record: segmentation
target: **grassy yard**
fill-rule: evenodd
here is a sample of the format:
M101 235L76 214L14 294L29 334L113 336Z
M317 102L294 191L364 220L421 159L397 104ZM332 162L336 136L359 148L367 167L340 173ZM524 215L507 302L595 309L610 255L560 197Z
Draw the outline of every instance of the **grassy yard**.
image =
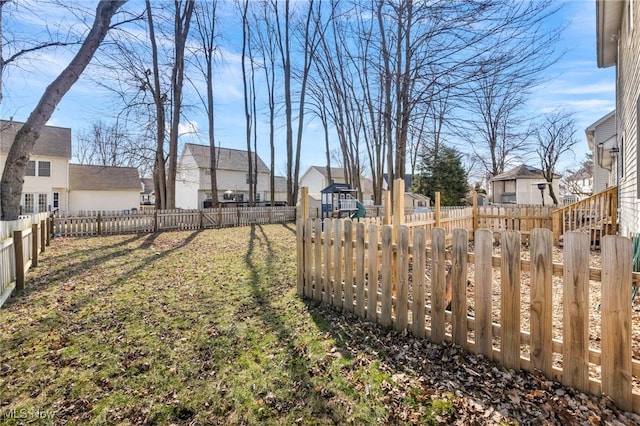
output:
M455 395L426 385L397 355L407 350L387 354L389 343L375 327L350 316L336 322L331 317L339 314L295 297L295 226L270 225L216 230L80 239L56 239L28 276L28 291L12 299L0 311L0 423L19 424L24 422L64 424L243 424L428 423L446 422L453 414Z

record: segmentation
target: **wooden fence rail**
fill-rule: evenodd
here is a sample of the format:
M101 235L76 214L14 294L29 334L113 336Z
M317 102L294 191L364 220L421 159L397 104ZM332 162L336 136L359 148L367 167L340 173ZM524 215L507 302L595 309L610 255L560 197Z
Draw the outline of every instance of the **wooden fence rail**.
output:
M25 286L25 276L30 267L37 267L39 254L45 251L45 246L49 244L49 237L50 222L47 212L28 216L21 216L17 221L0 221L0 308L15 290L23 290Z
M602 269L590 268L588 234L580 232L565 233L564 264L554 264L552 257L553 233L548 229L530 230L530 259L521 259L521 235L519 231L506 230L499 233L501 255L493 255L494 231L480 228L474 233L474 252L469 252L469 233L467 229L453 229L450 250L445 246L445 228L416 228L410 241L410 227L403 225L397 226L395 243L392 225L366 224L337 219L299 219L297 223L298 277L298 292L300 296L327 303L396 330L407 330L419 337L426 337L434 342L451 341L470 351L481 353L508 368L541 371L549 378L585 392L608 395L623 410L640 412L640 394L632 391L632 381L640 375L640 362L631 357L631 285L640 285L640 275L631 271L631 243L627 237L604 236ZM601 282L601 326L599 336L590 336L589 293L592 281ZM445 268L447 262L451 262L451 311L447 311ZM554 277L562 277L561 292L561 300L553 300ZM563 320L553 322L553 313L562 310ZM528 288L523 287L522 278L525 273L530 277Z
M109 235L129 233L146 233L167 230L189 230L260 224L291 222L295 221L297 212L296 207L251 207L247 208L228 208L189 210L146 210L126 213L109 211L63 212L55 212L53 229L54 235L65 236L88 236Z

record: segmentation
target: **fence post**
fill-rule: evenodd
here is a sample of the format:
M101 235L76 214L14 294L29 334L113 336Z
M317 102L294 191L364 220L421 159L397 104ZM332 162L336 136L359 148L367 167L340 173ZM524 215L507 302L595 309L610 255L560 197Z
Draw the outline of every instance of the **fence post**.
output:
M102 233L101 227L102 229L101 222L101 214L102 213L98 212L96 220L97 226L97 234L99 237Z
M154 226L153 230L155 233L158 229L158 210L156 209L154 209Z
M13 242L15 258L16 287L16 290L24 290L25 282L24 264L23 241L23 230L17 230L13 232Z
M435 193L435 210L435 227L440 227L440 193L439 191Z
M222 226L222 206L219 202L218 207L218 228L221 228Z
M240 227L240 216L241 218L240 208L238 206L236 207L237 209L236 226Z
M199 209L199 229L203 229L204 225L204 211L203 209Z
M32 224L31 228L32 230L32 245L31 249L32 261L31 267L36 267L38 263L38 239L39 235L38 228L38 224Z
M383 224L386 225L390 225L391 223L391 191L387 190L386 192L385 190L384 211L384 215Z
M44 253L45 251L45 244L47 232L46 231L46 225L47 221L45 220L41 220L40 223L40 253Z
M308 191L308 187L301 187L301 197L300 201L301 213L301 219L305 219L309 218L309 208Z
M53 215L46 220L47 224L46 242L46 246L49 246L50 244L51 237L54 231L54 219Z
M477 191L474 190L472 193L472 229L471 238L473 238L476 230L478 229L478 195Z

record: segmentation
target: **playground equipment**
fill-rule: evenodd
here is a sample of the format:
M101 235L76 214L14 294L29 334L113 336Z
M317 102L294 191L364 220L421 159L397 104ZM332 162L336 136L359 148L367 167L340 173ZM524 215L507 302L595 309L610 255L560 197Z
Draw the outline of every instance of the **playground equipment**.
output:
M321 215L322 219L335 217L339 218L346 217L353 219L365 217L366 213L365 207L356 197L357 191L348 184L344 183L333 183L321 191Z

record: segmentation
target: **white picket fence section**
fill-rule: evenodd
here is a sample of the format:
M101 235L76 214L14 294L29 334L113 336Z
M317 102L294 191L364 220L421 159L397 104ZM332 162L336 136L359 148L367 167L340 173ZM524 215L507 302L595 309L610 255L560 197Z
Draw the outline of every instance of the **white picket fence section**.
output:
M48 212L26 216L21 216L17 221L0 221L0 308L16 289L20 290L24 288L24 276L30 268L37 265L38 253L43 252L49 240L49 221Z

